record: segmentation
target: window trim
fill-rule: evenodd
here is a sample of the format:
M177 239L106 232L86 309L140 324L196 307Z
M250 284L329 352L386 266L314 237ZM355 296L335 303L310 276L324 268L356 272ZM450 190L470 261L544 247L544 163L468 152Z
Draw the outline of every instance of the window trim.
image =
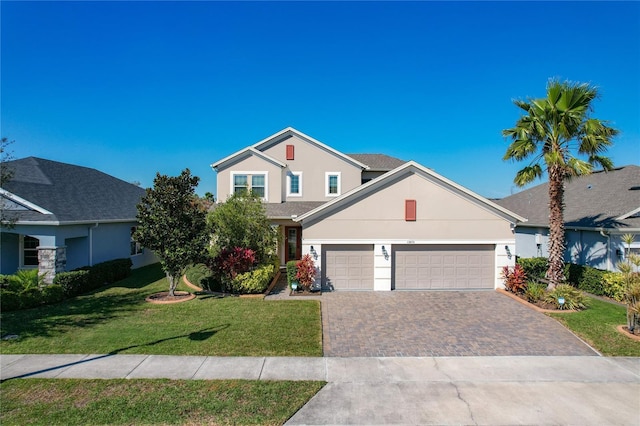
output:
M328 197L336 197L341 195L341 172L325 172L325 196ZM331 176L337 176L337 193L330 193L330 186L329 181Z
M268 171L234 171L230 173L230 196L234 194L235 192L234 180L235 176L240 176L244 175L247 176L247 188L250 192L251 188L251 177L255 175L264 175L264 197L260 197L264 202L268 202L269 185L268 184L269 180Z
M131 226L130 247L130 257L132 257L139 256L144 254L144 247L138 242L133 239L133 235L136 230L137 230L137 226L133 226L132 228ZM135 247L135 253L132 253L132 248Z
M39 260L37 265L25 265L25 246L24 241L25 237L29 237L38 240L38 246L40 245L40 241L38 238L27 235L19 234L19 269L35 269L39 268ZM37 255L37 246L36 248L36 257Z
M302 197L302 187L303 177L302 179L303 172L299 171L291 171L287 173L286 180L286 197ZM298 193L292 193L291 191L291 176L298 176Z

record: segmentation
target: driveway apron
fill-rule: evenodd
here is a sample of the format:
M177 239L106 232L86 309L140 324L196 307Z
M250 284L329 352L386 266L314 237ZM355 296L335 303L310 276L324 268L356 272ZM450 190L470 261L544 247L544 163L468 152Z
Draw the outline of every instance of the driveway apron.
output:
M327 292L321 296L324 356L335 357L416 357L469 356L593 356L599 354L552 318L531 309L495 291L406 291L376 292Z

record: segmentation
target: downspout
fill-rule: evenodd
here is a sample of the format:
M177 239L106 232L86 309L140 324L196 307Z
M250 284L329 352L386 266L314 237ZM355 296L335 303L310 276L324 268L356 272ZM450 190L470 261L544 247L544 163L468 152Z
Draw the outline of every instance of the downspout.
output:
M600 233L601 235L607 239L607 270L610 271L612 270L610 256L610 235L605 233L601 228Z
M89 251L89 266L93 266L93 229L97 228L99 225L99 223L96 223L95 225L89 228L89 246L90 244Z

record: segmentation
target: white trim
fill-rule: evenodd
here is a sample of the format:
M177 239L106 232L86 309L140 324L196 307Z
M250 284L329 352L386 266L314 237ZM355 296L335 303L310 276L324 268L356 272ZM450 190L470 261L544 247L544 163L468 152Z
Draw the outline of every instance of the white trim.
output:
M362 191L373 191L387 181L408 171L413 173L431 177L437 182L441 182L445 185L458 191L469 198L477 201L486 206L489 211L497 212L506 219L512 221L512 223L521 222L526 222L527 219L518 215L499 205L463 187L456 183L413 161L409 161L393 170L386 173L322 205L317 208L297 217L295 221L301 221L317 214L349 197Z
M234 177L238 175L243 175L247 176L247 189L250 191L252 187L251 185L251 181L250 177L257 175L264 175L265 179L264 190L264 197L262 197L262 201L268 202L268 191L269 187L268 182L268 171L231 171L230 174L230 195L233 195L235 193L234 189Z
M490 244L503 245L514 244L515 239L493 240L419 240L397 239L342 239L302 239L303 244L315 245L318 244L389 244L416 245L485 245ZM379 242L384 241L384 243Z
M23 234L19 234L19 269L35 269L39 268L39 262L35 265L24 265L24 253L25 249L24 244L24 238L29 237L38 240L38 244L40 244L40 240L38 238ZM37 255L39 245L35 248L36 252L36 257Z
M628 218L638 213L640 213L640 207L637 208L616 218L614 219L617 220L623 220Z
M7 190L0 188L0 195L1 195L14 202L22 205L28 208L36 211L42 214L52 215L53 213L33 203L29 202L29 201L9 192Z
M50 225L54 226L65 225L79 225L99 223L102 224L123 223L127 223L132 222L137 223L137 218L132 218L130 219L122 219L100 220L90 220L68 221L32 221L18 220L14 225L23 225L27 226L32 225Z
M341 172L325 172L325 196L328 197L339 197L341 194ZM330 190L329 183L329 177L331 177L332 176L337 176L337 193L334 194L330 193L329 188Z
M253 147L248 147L234 153L210 165L212 169L217 170L222 165L230 160L243 154L248 154L257 156L278 166L282 168L286 168L286 165L278 160L258 150Z
M303 185L302 186L303 178L302 179L303 171L291 171L287 172L286 181L286 197L302 197L302 193ZM291 187L291 176L298 176L298 193L290 193Z

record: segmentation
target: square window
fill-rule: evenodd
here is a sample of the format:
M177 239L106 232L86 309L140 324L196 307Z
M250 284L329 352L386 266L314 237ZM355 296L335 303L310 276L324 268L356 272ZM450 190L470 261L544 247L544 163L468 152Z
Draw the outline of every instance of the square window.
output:
M248 176L246 175L235 175L233 181L233 185L234 194L239 193L248 189Z
M263 175L253 175L251 181L251 191L255 194L262 198L266 197L265 196L265 176Z

